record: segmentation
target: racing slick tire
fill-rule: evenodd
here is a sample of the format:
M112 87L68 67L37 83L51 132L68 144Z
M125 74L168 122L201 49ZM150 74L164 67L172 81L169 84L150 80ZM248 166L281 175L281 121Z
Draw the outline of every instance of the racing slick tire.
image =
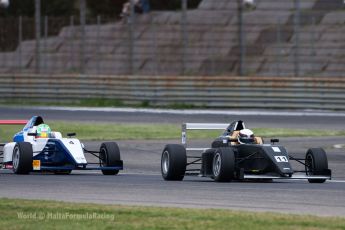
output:
M230 148L226 148L220 147L222 148L218 148L214 155L213 160L212 167L213 177L212 177L215 181L220 182L228 182L232 180L234 176L235 168L235 155L232 149Z
M328 169L328 163L327 156L323 148L312 148L307 151L305 159L305 166L306 174L309 175L318 175L317 172L321 172ZM309 179L307 180L311 183L323 183L327 180L323 179Z
M212 168L214 155L217 149L211 148L213 149L208 149L202 154L202 158L201 173L202 176L213 177L213 173Z
M169 144L167 145L166 145L162 153L161 162L161 170L162 176L164 180L173 181L182 181L185 175L187 163L187 159L186 150L184 146L176 144Z
M103 167L110 167L117 166L117 163L121 160L119 147L118 147L117 143L113 142L106 142L101 144L99 156L100 160L100 166ZM104 176L105 175L117 175L119 172L119 170L101 170Z
M16 174L28 174L32 171L33 153L32 146L30 143L26 142L17 142L14 148L12 157L13 171Z

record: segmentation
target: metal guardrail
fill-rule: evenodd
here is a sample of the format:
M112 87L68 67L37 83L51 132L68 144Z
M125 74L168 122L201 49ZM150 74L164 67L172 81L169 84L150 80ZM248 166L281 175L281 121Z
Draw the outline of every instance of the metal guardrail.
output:
M151 105L190 105L211 108L262 108L291 109L320 109L345 110L345 78L339 77L281 77L221 76L117 76L81 75L38 75L23 74L19 75L0 75L0 90L1 100L23 99L41 101L52 101L67 102L79 100L100 98L117 100L129 104L139 104L143 103Z

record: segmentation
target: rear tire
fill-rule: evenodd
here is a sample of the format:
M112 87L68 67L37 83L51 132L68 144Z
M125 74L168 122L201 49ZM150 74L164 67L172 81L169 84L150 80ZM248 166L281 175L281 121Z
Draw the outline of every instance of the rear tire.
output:
M118 147L117 143L113 142L105 142L104 144L103 142L100 148L100 154L99 152L100 161L100 166L103 167L110 167L117 166L118 162L121 160L119 147ZM117 175L119 172L119 170L101 170L104 176L105 175Z
M305 164L306 164L305 168L307 176L308 175L318 175L317 172L321 172L327 169L328 169L328 161L327 156L325 152L322 148L312 148L307 151L305 159ZM307 180L311 183L323 183L327 180L323 179L309 179Z
M235 167L235 156L233 150L230 148L220 148L215 152L212 165L213 179L218 182L227 182L231 181L234 177Z
M162 153L161 162L161 170L162 176L164 180L173 181L179 181L183 180L185 174L187 162L187 159L186 150L184 146L175 144L170 144L166 145Z
M32 171L33 153L32 146L30 143L26 142L18 142L15 146L13 152L12 158L13 170L15 174L28 174Z
M212 169L213 165L213 161L214 155L217 149L211 148L213 149L207 149L202 155L202 160L201 175L204 176L209 177L213 177L213 173Z

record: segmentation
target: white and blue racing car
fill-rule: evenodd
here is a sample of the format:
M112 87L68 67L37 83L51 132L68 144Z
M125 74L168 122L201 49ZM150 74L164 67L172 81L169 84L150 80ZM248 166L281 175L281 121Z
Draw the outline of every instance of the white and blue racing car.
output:
M119 146L114 142L106 142L101 144L99 151L92 151L86 150L83 144L77 138L71 138L77 134L71 133L67 134L68 138L63 138L61 132L52 132L49 126L45 124L42 117L38 116L33 116L26 124L24 128L13 137L13 142L1 144L0 156L2 159L0 166L4 169L12 169L15 174L28 174L34 171L52 172L58 174L69 174L74 170L101 170L104 175L116 175L119 171L123 169L123 161L121 160ZM94 163L86 161L85 152L94 156L100 160ZM1 124L22 124L24 121L6 121Z

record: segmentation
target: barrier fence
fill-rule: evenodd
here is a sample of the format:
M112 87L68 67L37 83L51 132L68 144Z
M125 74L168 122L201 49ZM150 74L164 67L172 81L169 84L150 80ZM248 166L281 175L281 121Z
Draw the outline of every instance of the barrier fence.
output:
M345 110L345 78L341 77L271 77L249 76L139 76L81 75L53 75L21 74L19 75L0 75L0 90L1 100L16 100L55 102L61 103L92 99L108 99L128 105L175 106L196 106L208 108L252 108L301 109Z
M345 5L343 0L256 0L256 7L247 7L242 4L242 0L203 0L196 9L187 9L187 0L181 0L181 10L173 11L154 11L144 14L135 14L132 6L131 14L121 20L102 16L92 17L85 14L85 6L81 7L81 17L48 17L43 14L32 18L0 18L0 39L0 73L80 74L107 75L200 76L244 76L301 77L305 76L316 77L345 77Z

